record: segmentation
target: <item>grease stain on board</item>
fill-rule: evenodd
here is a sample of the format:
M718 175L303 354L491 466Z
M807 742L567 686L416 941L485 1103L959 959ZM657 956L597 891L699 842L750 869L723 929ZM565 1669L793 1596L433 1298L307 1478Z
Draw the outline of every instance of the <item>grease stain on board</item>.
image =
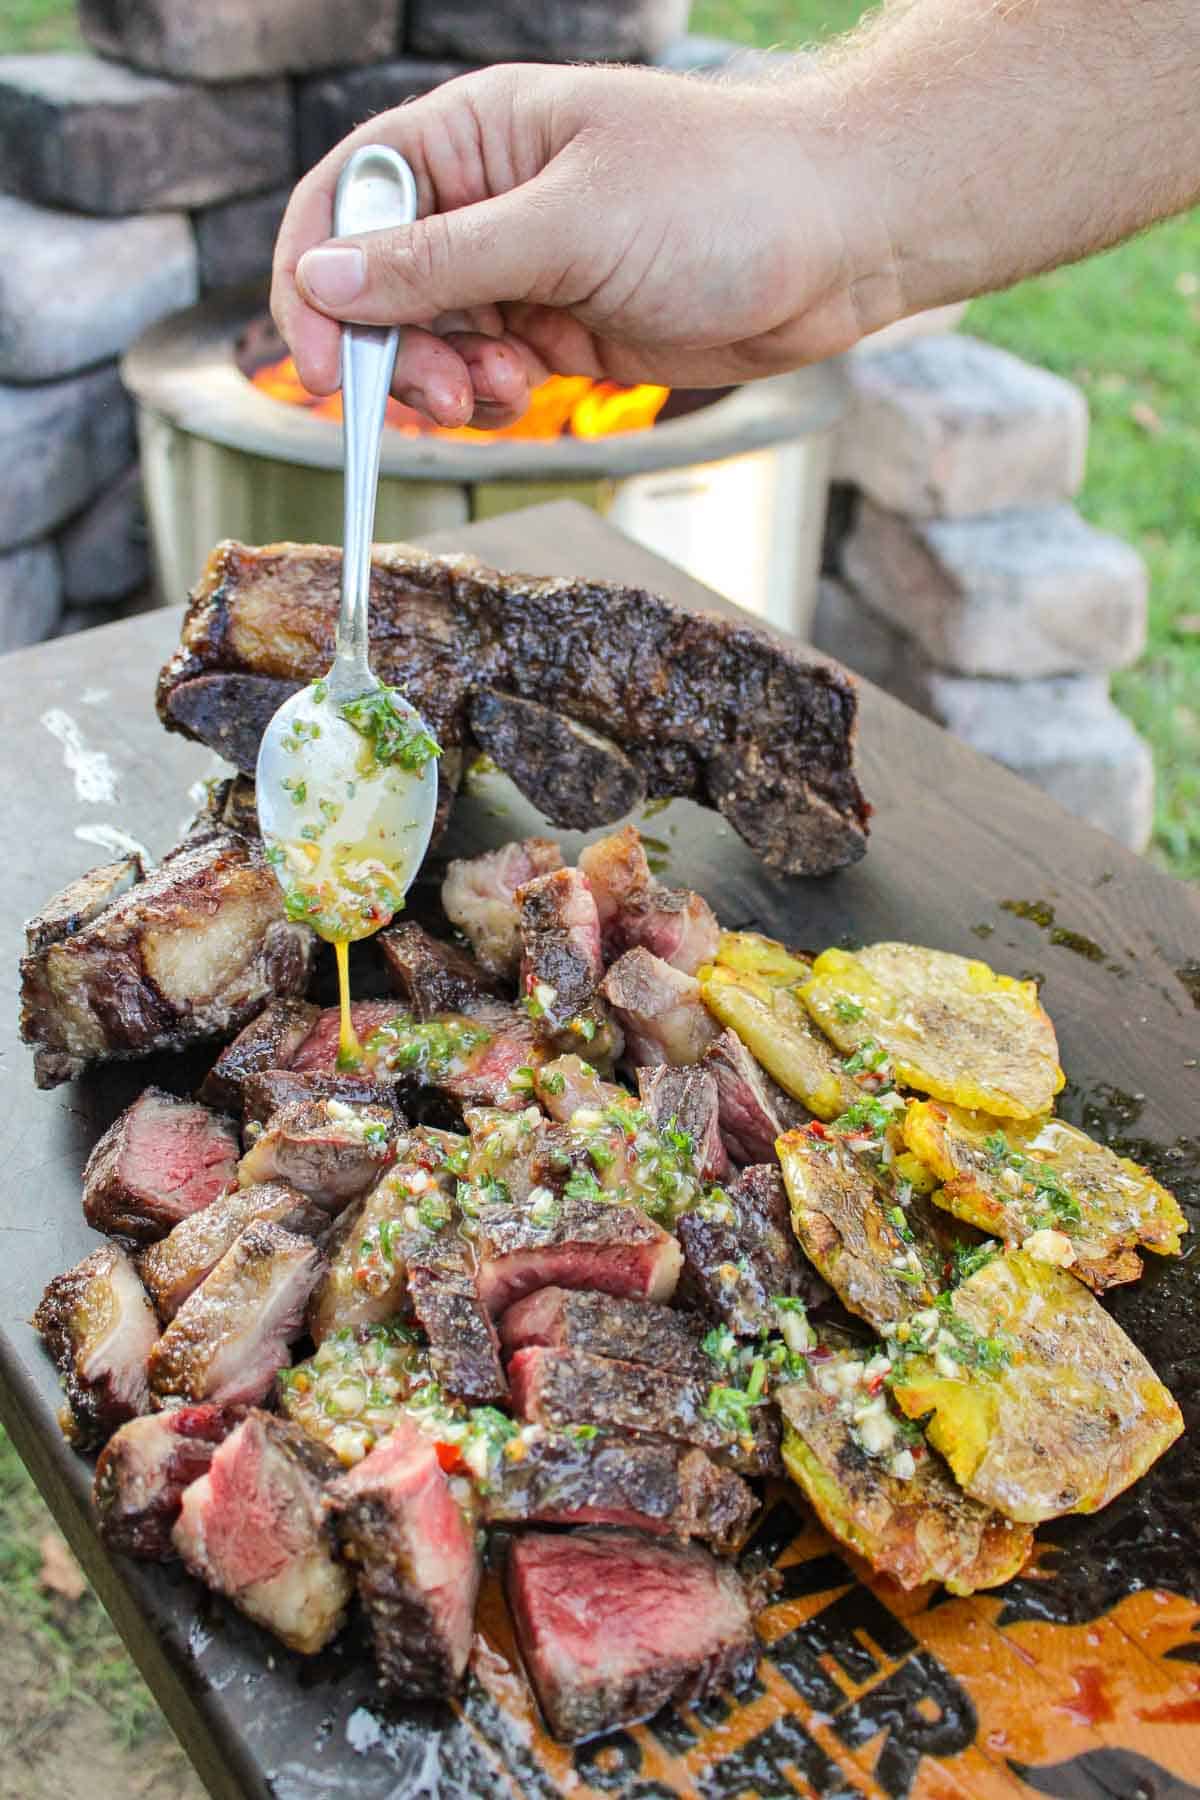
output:
M118 793L116 775L109 757L105 752L88 747L74 719L61 708L54 707L41 714L40 723L62 745L64 765L73 778L76 798L86 803L100 805L117 803Z

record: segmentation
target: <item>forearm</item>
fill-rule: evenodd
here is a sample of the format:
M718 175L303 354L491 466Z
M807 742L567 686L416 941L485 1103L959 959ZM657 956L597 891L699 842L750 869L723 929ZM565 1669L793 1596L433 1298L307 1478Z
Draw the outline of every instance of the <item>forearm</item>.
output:
M823 134L856 164L869 217L863 225L867 328L872 292L898 291L902 313L992 290L1107 246L1200 199L1200 7L1195 0L899 0L830 56L822 66ZM883 237L890 245L887 276L877 266Z

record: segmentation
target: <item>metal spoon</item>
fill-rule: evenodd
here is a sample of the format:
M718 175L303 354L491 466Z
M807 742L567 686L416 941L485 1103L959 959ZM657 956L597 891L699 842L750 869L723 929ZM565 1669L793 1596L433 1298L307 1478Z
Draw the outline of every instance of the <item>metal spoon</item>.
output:
M371 547L385 406L399 342L399 331L351 325L342 328L341 363L344 422L345 505L341 597L334 662L326 678L297 692L275 713L262 738L256 769L257 809L262 834L284 889L299 896L288 908L305 917L304 895L329 880L344 889L348 907L337 914L344 929L328 929L329 915L307 908L321 935L353 942L387 921L367 905L357 906L358 890L374 891L362 872L373 860L392 873L378 891L400 903L429 846L437 798L436 757L415 768L371 758L371 740L343 717L343 706L383 691L369 664L368 611ZM352 154L336 185L334 235L353 235L413 222L417 212L416 184L407 161L390 148L369 145ZM427 730L417 710L393 691L394 708L414 734Z

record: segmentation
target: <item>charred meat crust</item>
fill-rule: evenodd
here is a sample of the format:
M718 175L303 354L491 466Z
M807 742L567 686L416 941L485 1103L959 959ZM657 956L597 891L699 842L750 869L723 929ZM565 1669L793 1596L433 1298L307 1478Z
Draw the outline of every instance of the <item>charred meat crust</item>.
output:
M95 919L114 900L144 878L145 870L140 854L133 854L86 872L49 900L40 912L25 924L25 950L30 955L73 935Z
M495 1004L500 986L468 953L454 945L436 939L417 923L411 921L385 929L377 938L391 982L409 1012L422 1022L438 1014L452 1013L468 1015Z
M868 810L852 770L858 699L852 677L833 663L809 660L753 626L681 609L643 590L601 583L504 575L463 557L439 558L400 545L376 548L372 571L372 661L383 680L399 680L449 748L466 744L475 700L488 692L536 704L612 742L637 771L649 796L688 795L720 809L763 861L788 873L825 873L859 859L865 851ZM215 548L190 603L179 650L160 674L157 706L166 727L217 745L247 770L282 687L313 679L329 665L337 610L341 554L323 547L280 544L257 549L227 542ZM579 744L568 733L566 755L554 760L548 736L529 776L531 788L571 791ZM527 774L519 763L505 771L521 786ZM599 825L613 816L600 810L587 821ZM248 678L254 684L243 701L237 691Z
M684 1258L684 1280L691 1294L698 1298L738 1336L751 1337L778 1329L775 1298L798 1298L813 1306L829 1298L828 1288L799 1249L792 1234L787 1195L778 1165L764 1164L745 1168L725 1193L736 1215L730 1222L705 1218L699 1211L683 1215L676 1227Z
M617 745L576 722L533 701L485 689L474 694L467 705L471 736L504 772L519 770L521 790L555 828L584 830L623 817L646 799L645 776Z
M507 1355L529 1346L586 1351L599 1356L616 1357L666 1371L712 1380L715 1368L700 1347L706 1321L654 1301L622 1298L590 1291L546 1287L531 1294L508 1309L499 1323L500 1340Z
M190 1294L198 1287L250 1223L260 1220L275 1223L289 1232L314 1239L329 1227L329 1213L305 1196L280 1183L254 1185L225 1194L202 1211L180 1221L167 1236L143 1251L137 1260L138 1271L164 1324L169 1322Z
M315 941L310 928L285 921L281 891L259 845L219 826L187 840L143 880L113 899L93 920L69 936L23 958L21 965L21 1036L34 1047L35 1081L44 1088L74 1077L92 1062L136 1058L157 1050L178 1049L237 1030L272 996L297 995L307 987Z
M146 1559L167 1560L175 1555L171 1535L185 1488L207 1472L216 1449L243 1416L239 1409L203 1405L178 1407L170 1411L137 1418L120 1427L101 1452L96 1464L94 1494L100 1538L110 1550Z
M320 1008L304 999L279 998L271 1000L223 1050L198 1091L198 1098L207 1105L230 1110L241 1109L245 1081L255 1073L285 1069L318 1020Z
M60 1420L65 1434L83 1451L103 1443L116 1428L149 1409L145 1361L156 1345L158 1330L153 1310L128 1257L114 1245L105 1245L49 1283L31 1320L59 1371L68 1405Z

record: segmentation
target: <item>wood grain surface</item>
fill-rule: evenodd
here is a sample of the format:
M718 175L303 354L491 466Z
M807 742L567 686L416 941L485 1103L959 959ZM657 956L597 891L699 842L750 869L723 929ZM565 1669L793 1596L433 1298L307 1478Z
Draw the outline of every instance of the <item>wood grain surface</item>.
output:
M178 1572L107 1557L90 1527L90 1468L59 1437L57 1383L27 1321L45 1282L95 1244L79 1210L79 1169L96 1136L149 1078L186 1092L208 1061L201 1056L110 1069L51 1093L36 1093L15 1024L20 924L60 885L106 856L106 833L124 832L161 854L194 809L187 790L219 767L207 752L163 733L153 712L153 681L179 630L176 608L5 657L0 665L7 773L0 891L7 925L0 1132L0 1408L16 1444L214 1796L399 1800L401 1796L704 1796L987 1796L1022 1792L1183 1800L1200 1768L1200 1334L1192 1256L1154 1269L1112 1307L1178 1395L1192 1429L1156 1471L1105 1514L1051 1528L1034 1569L997 1595L953 1602L860 1579L793 1501L780 1499L759 1533L759 1548L778 1554L783 1586L762 1620L769 1651L747 1703L678 1712L571 1754L539 1737L492 1590L482 1616L485 1640L462 1708L402 1709L383 1700L361 1643L353 1635L305 1666ZM1200 904L1195 893L1071 818L1030 788L864 683L860 747L862 782L877 811L867 861L824 881L783 880L762 869L718 816L679 802L643 823L672 879L698 887L728 926L751 924L807 947L900 937L986 958L1005 973L1039 975L1070 1079L1062 1110L1153 1161L1200 1227ZM435 547L469 550L503 567L622 580L654 588L689 606L724 606L712 593L572 505L555 505L465 528ZM455 813L450 850L470 853L540 823L505 781L492 776ZM1036 900L1054 911L1046 926L1004 907Z

